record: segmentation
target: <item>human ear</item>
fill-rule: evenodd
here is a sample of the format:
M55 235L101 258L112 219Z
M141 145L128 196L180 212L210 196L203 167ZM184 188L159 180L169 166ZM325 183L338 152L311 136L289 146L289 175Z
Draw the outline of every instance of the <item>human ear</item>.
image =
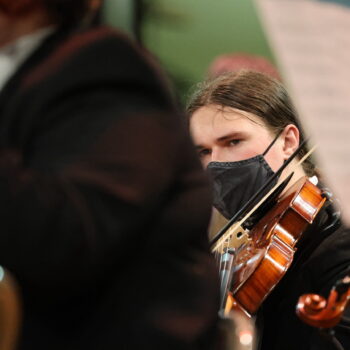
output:
M283 154L284 160L287 160L297 149L299 145L300 133L297 127L293 124L288 124L285 128L281 135L283 144L282 145Z

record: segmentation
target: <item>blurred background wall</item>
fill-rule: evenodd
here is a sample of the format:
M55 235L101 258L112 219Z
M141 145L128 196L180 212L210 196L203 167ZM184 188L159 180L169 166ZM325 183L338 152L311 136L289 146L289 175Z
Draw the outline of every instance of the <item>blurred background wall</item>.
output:
M130 35L133 35L133 29L134 5L135 1L131 0L104 0L103 16L103 20L108 24L119 28L126 32Z
M176 93L185 102L190 87L205 77L208 66L217 55L234 52L243 52L263 56L274 62L272 55L264 35L252 0L221 0L217 1L209 0L106 0L103 17L107 23L122 29L149 49L158 59L173 81Z

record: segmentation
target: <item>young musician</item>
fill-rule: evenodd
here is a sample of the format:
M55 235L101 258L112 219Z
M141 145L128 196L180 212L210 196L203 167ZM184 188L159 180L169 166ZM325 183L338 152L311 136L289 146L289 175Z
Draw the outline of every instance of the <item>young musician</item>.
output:
M188 107L190 130L202 162L212 175L214 188L214 206L229 220L282 165L297 149L304 137L291 101L281 83L263 74L250 71L241 71L221 76L212 81L203 83L195 93ZM343 227L330 202L327 201L313 223L303 234L297 245L297 250L292 264L284 277L263 303L258 313L257 324L260 331L260 350L315 350L332 349L333 344L328 340L323 338L318 330L303 323L296 315L295 311L298 298L305 293L315 293L327 296L334 283L345 275L350 264L350 230ZM297 158L290 163L280 176L282 182L293 168L294 174L288 187L301 177L315 175L315 168L310 159L300 165L296 163L307 151L307 147L303 146ZM350 348L350 329L348 321L341 321L335 329L336 341L340 342L345 350Z
M163 84L161 76L148 56L120 33L104 27L89 28L88 23L90 4L89 0L0 0L0 229L0 263L15 275L22 296L23 316L18 349L54 350L177 349L212 349L216 340L216 325L218 301L216 270L209 252L206 229L210 214L210 191L187 132Z

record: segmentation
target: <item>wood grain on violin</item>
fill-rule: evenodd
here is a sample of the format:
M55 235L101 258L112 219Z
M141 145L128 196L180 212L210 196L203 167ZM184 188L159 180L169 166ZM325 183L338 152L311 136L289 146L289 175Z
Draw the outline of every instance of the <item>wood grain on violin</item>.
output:
M277 202L275 206L266 214L250 232L250 240L237 249L232 274L232 283L227 290L225 311L226 313L233 309L239 309L249 315L255 314L264 300L282 278L291 264L296 250L296 244L304 231L310 225L325 202L320 189L314 185L305 177L296 182Z
M15 350L19 331L19 327L21 318L20 301L17 285L12 276L4 269L0 265L0 350Z

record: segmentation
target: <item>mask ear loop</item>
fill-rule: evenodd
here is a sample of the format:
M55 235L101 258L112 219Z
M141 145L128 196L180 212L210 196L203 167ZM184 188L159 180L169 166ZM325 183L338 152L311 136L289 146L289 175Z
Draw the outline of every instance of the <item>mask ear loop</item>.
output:
M273 140L267 148L262 154L262 156L265 156L271 148L275 143L284 130L284 128L282 129L278 132Z

